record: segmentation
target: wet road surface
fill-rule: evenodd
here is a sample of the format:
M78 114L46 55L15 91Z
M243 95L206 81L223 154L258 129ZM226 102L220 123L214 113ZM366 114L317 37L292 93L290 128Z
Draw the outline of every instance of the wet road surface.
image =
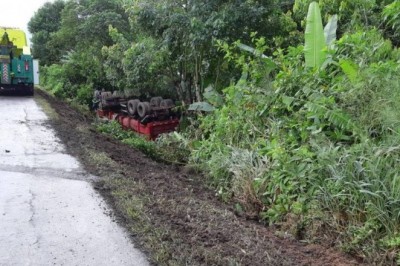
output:
M115 223L109 215L109 211L103 201L88 182L91 177L85 173L76 159L66 154L63 146L56 137L53 130L46 125L47 118L37 105L33 98L0 97L0 265L148 265L145 256L133 246L124 230Z

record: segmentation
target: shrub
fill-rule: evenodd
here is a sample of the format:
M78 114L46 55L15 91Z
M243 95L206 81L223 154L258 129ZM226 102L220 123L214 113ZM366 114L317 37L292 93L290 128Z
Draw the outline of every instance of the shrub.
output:
M336 50L320 70L303 68L302 47L275 52L275 63L279 69L273 71L273 83L258 58L254 58L232 53L232 47L225 48L231 60L235 61L244 71L241 80L225 89L223 105L207 116L200 118L202 135L198 140L199 145L192 149L191 163L199 165L208 173L210 182L225 200L232 198L240 205L240 209L249 215L257 213L259 218L269 223L282 224L293 222L295 227L304 229L305 222L312 228L316 228L321 221L335 232L342 247L377 262L395 259L382 256L382 250L390 250L390 254L399 250L400 180L398 176L400 110L398 106L399 99L400 75L397 62L399 52L374 29L369 31L346 34L337 42ZM294 215L297 220L287 220ZM313 237L321 237L315 231Z

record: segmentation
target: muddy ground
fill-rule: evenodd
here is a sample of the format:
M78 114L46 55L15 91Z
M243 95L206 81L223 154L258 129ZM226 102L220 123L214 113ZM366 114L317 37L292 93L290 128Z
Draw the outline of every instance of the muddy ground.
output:
M274 229L236 215L230 205L219 201L212 190L206 187L201 176L174 165L167 165L153 161L141 152L97 132L93 126L93 117L82 113L41 91L37 91L37 99L45 99L59 115L51 115L50 123L71 154L79 159L87 171L101 178L94 182L94 186L108 201L115 211L114 217L129 230L134 241L149 257L155 265L336 265L359 265L360 261L337 251L323 246L302 243L291 238L278 237Z

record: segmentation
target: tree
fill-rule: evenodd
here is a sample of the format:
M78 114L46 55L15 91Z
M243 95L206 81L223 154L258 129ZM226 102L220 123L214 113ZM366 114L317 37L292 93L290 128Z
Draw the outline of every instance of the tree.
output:
M279 19L283 13L277 1L271 1L267 4L256 1L245 0L235 1L207 0L208 1L188 0L174 1L170 0L156 1L125 1L125 2L132 24L132 30L135 34L134 41L139 48L141 43L146 46L149 37L156 42L148 48L154 51L163 51L164 64L151 64L152 72L158 79L161 75L173 85L180 99L186 103L202 100L203 89L211 84L217 88L224 88L230 81L229 75L223 74L235 72L228 64L223 63L223 54L218 51L216 44L217 39L229 42L233 42L240 38L243 42L250 42L250 33L256 31L265 36L279 35L283 36L294 27L283 25L286 21ZM132 64L125 69L131 73L143 73L143 69L150 65ZM274 43L271 37L270 44ZM159 67L158 71L155 67Z
M46 20L42 18L43 12L58 12L58 26L50 28L44 33L40 31L34 36L33 41L35 46L45 46L46 50L40 49L43 53L37 55L44 65L51 65L48 72L44 69L44 74L53 75L62 72L64 77L62 83L57 85L57 95L64 97L76 99L80 102L89 102L91 95L91 90L98 88L115 89L106 76L104 69L104 59L102 51L102 47L112 45L113 41L109 33L109 26L113 26L119 31L126 34L130 28L128 16L120 1L108 0L70 0L62 3L62 9L61 7L55 11L50 4L45 5L41 10L40 14L32 18L31 26L33 30L40 30ZM58 77L52 76L47 79L53 81ZM56 14L48 14L51 18ZM51 61L46 57L51 55Z
M28 24L28 29L32 34L32 52L34 57L40 59L40 63L43 65L49 65L53 63L58 62L59 56L59 52L50 45L51 39L52 34L59 30L61 23L61 13L65 5L64 1L60 0L56 0L55 2L48 2L43 5L34 15L30 20Z
M119 1L107 0L88 0L84 1L68 1L63 10L61 16L61 24L60 28L53 37L53 41L55 45L64 52L80 49L85 49L89 46L95 46L100 50L103 46L112 44L112 39L109 34L108 29L110 25L122 32L127 32L129 29L129 21L124 9Z

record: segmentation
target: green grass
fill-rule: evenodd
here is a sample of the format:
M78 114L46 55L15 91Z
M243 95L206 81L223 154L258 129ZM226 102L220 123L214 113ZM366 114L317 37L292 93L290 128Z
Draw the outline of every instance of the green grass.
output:
M34 99L42 109L47 116L52 120L58 120L59 118L57 113L46 100L41 97L40 95L36 94L34 98ZM40 88L36 88L34 89L38 89Z
M189 151L183 143L181 136L177 133L163 134L155 141L150 141L143 136L136 133L130 130L124 130L118 122L114 121L100 122L95 124L98 131L111 136L132 147L139 150L154 160L167 163L180 164L187 161L189 155Z
M105 134L109 135L122 142L128 145L141 151L153 159L160 160L161 158L158 152L157 147L155 143L146 139L133 131L127 130L122 129L121 125L116 121L107 121L105 122L100 122L95 125L98 131Z

